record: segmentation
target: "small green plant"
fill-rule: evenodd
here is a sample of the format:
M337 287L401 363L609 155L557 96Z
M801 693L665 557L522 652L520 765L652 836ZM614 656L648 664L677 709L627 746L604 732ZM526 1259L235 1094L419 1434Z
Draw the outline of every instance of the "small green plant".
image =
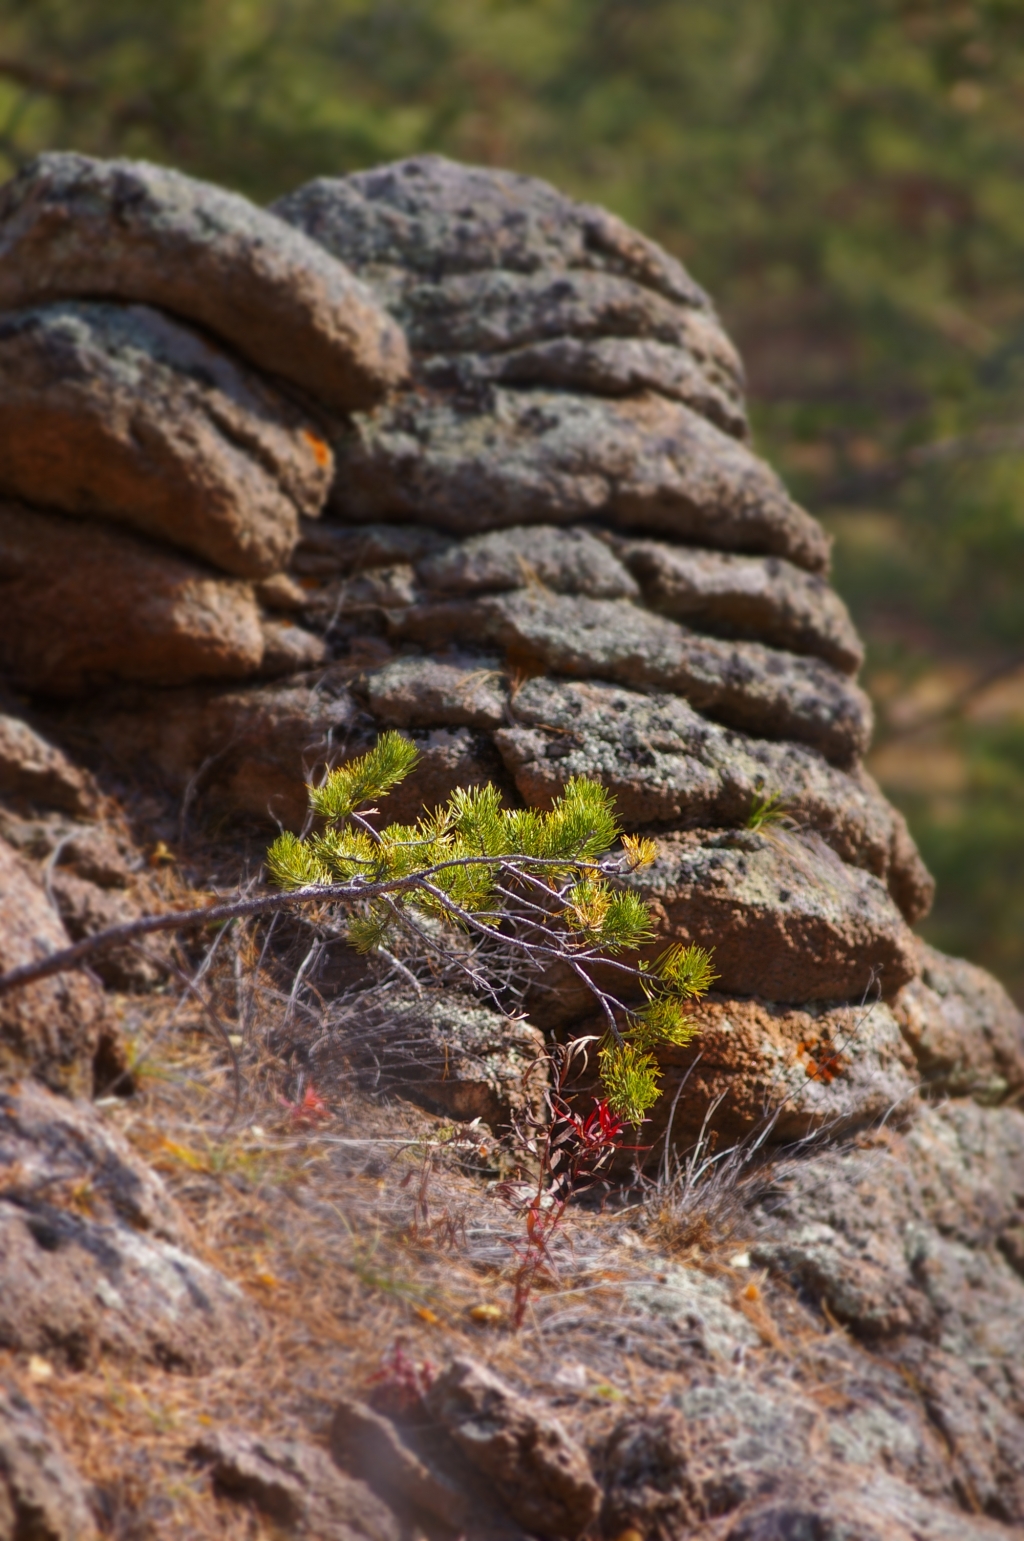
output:
M767 827L786 825L791 822L787 804L779 792L756 796L746 821L746 828L752 831L759 831Z
M566 965L591 991L606 1023L597 1056L607 1105L619 1119L639 1124L658 1096L657 1048L687 1043L696 1030L686 1013L687 1003L703 995L714 978L710 954L700 947L670 947L653 962L623 960L654 940L649 911L641 896L625 884L630 874L656 858L654 842L621 834L607 789L587 778L572 778L548 811L506 808L494 786L456 790L445 804L410 824L374 824L377 806L410 772L418 759L414 745L391 730L368 753L330 772L321 785L309 788L311 807L321 827L304 838L283 832L269 849L267 863L274 882L307 898L342 899L350 909L347 940L362 953L388 948L400 931L424 948L444 951L436 926L492 940L535 970ZM616 988L597 981L595 970L631 989L637 1001L625 1003ZM475 987L490 987L467 963Z

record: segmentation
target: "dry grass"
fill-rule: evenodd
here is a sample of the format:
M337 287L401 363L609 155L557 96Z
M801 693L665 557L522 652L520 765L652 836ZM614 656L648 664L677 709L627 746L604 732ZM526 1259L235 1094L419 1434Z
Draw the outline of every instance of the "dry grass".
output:
M495 1175L514 1167L514 1152L500 1148L486 1131L466 1132L402 1100L370 1097L336 1063L333 1081L315 1087L326 1108L308 1119L295 1109L310 1086L301 1051L315 1028L315 999L288 988L305 941L300 930L279 953L267 948L265 932L238 925L216 938L180 948L175 962L191 986L118 1003L135 1062L136 1095L103 1102L104 1113L162 1175L191 1223L194 1251L236 1281L260 1310L264 1330L247 1363L198 1376L109 1361L83 1372L32 1365L25 1356L0 1355L3 1373L36 1402L95 1491L103 1534L121 1541L271 1537L267 1521L211 1494L208 1478L187 1459L190 1445L213 1424L323 1440L337 1396L364 1390L388 1346L401 1339L412 1357L437 1363L467 1351L546 1401L585 1443L595 1445L626 1409L661 1405L685 1368L702 1375L670 1324L635 1308L632 1291L659 1282L670 1257L725 1279L761 1341L752 1358L791 1369L796 1347L805 1373L825 1343L819 1328L785 1292L730 1266L739 1212L733 1170L699 1197L694 1165L631 1203L612 1194L604 1208L572 1209L520 1333L505 1327L520 1225L493 1191ZM197 888L171 867L161 877L166 902L192 902Z

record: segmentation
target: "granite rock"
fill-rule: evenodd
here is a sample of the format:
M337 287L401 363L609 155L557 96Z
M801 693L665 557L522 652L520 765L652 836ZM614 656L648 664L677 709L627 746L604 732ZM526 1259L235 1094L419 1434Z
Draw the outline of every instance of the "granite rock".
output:
M94 1541L97 1533L89 1503L87 1486L67 1459L62 1447L26 1398L16 1391L0 1389L0 1541Z
M86 1095L92 1090L94 1069L106 1043L118 1039L97 984L86 975L76 972L48 977L0 996L0 1074L4 1079L33 1074L57 1090ZM33 867L0 838L0 973L66 947L70 940L55 909L51 905Z
M434 1381L425 1399L429 1412L453 1439L465 1457L492 1482L507 1511L532 1534L575 1541L597 1517L601 1496L584 1451L569 1437L558 1422L514 1390L491 1371L468 1358L457 1359Z
M269 374L278 375L330 407L344 411L369 405L406 376L407 352L403 336L363 284L313 242L281 220L234 194L169 169L127 160L104 161L62 151L38 156L0 191L0 307L7 310L71 297L109 298L155 306L202 326Z
M304 1441L260 1436L241 1429L224 1428L211 1431L192 1446L189 1453L195 1462L209 1468L215 1490L224 1495L248 1503L286 1531L318 1541L400 1541L401 1530L391 1510L362 1482L342 1473L323 1449Z
M502 647L510 667L524 673L560 675L578 679L603 679L636 689L675 692L704 714L750 733L806 743L835 763L848 765L868 746L872 723L870 701L858 687L824 663L749 642L733 642L707 638L624 600L594 599L519 589L508 594L398 606L387 613L392 638L437 647L448 641Z
M6 495L80 517L109 519L182 549L227 572L249 578L271 574L285 565L298 536L298 518L317 516L326 498L332 471L331 453L317 426L264 381L195 332L145 306L65 302L0 316L0 489Z
M16 805L57 810L73 816L88 818L96 814L99 800L97 790L86 772L71 762L60 748L50 742L21 718L0 713L0 796Z
M595 519L616 528L695 541L717 548L781 556L813 572L827 568L829 543L820 526L790 499L775 474L747 448L683 404L651 393L615 399L546 390L519 391L494 386L474 398L425 389L397 397L372 413L358 415L351 430L334 441L338 471L331 503L338 517L350 522L385 520L420 522L461 535L529 523L563 524Z
M614 540L614 549L641 586L645 603L656 612L714 634L758 640L797 653L820 657L845 673L855 674L863 662L865 652L843 601L820 575L806 572L780 557L752 557L642 540Z
M998 981L982 969L961 959L949 958L920 940L916 941L920 976L906 984L894 1006L904 1035L914 1051L925 1089L936 1097L970 1095L980 1102L994 1104L1019 1096L1024 1085L1024 1018Z
M252 586L242 580L222 578L186 558L112 526L97 525L4 502L0 506L0 590L5 622L0 640L0 669L17 688L50 696L75 696L113 679L131 680L150 685L172 685L203 678L239 679L260 671L265 642Z

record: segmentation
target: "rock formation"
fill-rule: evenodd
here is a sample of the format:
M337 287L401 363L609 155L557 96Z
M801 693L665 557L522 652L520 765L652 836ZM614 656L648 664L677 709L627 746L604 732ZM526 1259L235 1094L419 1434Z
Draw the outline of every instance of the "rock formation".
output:
M0 847L0 968L137 913L151 897L143 861L109 793L135 776L219 820L302 822L305 778L366 748L384 726L402 729L422 750L418 769L392 801L395 817L412 817L459 786L495 782L512 802L547 808L573 775L597 776L614 794L623 825L656 838L658 859L633 879L651 905L659 939L713 946L718 977L693 1045L663 1055L665 1092L645 1139L685 1151L704 1135L773 1144L825 1133L848 1144L796 1163L749 1212L750 1264L900 1368L862 1372L881 1412L848 1460L888 1471L858 1498L833 1423L827 1453L799 1474L794 1453L818 1414L792 1385L740 1386L747 1317L706 1295L725 1346L701 1351L737 1382L727 1393L688 1383L668 1409L628 1415L583 1447L489 1371L457 1358L422 1403L460 1456L494 1482L509 1534L577 1536L601 1510L606 1535L862 1536L993 1536L1024 1523L1024 1395L1015 1362L1024 1314L1023 1022L995 980L914 938L933 889L905 823L864 769L872 710L856 679L864 650L828 575L828 538L751 447L740 363L707 297L675 259L609 214L528 178L422 157L348 177L318 179L263 212L237 196L153 166L46 154L0 191ZM249 1353L261 1323L225 1276L192 1254L186 1225L153 1175L78 1097L131 1082L110 989L152 989L167 961L151 948L0 997L0 1345L82 1367L110 1358L200 1371ZM591 1005L570 978L533 980L526 1024L449 992L439 1005L402 990L363 1014L360 1044L332 1049L335 1064L456 1120L502 1125L533 1112L541 1035L589 1032ZM362 1482L342 1477L318 1447L236 1431L195 1447L220 1491L242 1495L296 1533L391 1536L399 1523ZM15 1534L32 1480L5 1451L31 1413L0 1395L0 1537ZM351 1427L406 1471L411 1492L452 1492L380 1414L364 1409ZM757 1456L739 1449L744 1400L775 1440ZM345 972L329 957L314 982L327 1000ZM84 1502L71 1476L61 1478L68 1515ZM911 1379L933 1422L905 1410ZM93 1196L85 1213L67 1197L83 1181ZM40 1535L76 1534L59 1516Z

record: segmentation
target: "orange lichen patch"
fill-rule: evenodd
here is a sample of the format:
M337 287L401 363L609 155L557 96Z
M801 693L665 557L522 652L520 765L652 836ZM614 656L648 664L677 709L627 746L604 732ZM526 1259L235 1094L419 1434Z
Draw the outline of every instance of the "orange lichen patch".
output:
M808 1078L826 1085L830 1084L848 1067L848 1061L832 1040L819 1040L815 1042L801 1042L798 1046L798 1054L804 1056L803 1062Z
M324 468L330 464L332 457L330 448L328 444L308 429L302 429L302 436L310 447L318 466Z

